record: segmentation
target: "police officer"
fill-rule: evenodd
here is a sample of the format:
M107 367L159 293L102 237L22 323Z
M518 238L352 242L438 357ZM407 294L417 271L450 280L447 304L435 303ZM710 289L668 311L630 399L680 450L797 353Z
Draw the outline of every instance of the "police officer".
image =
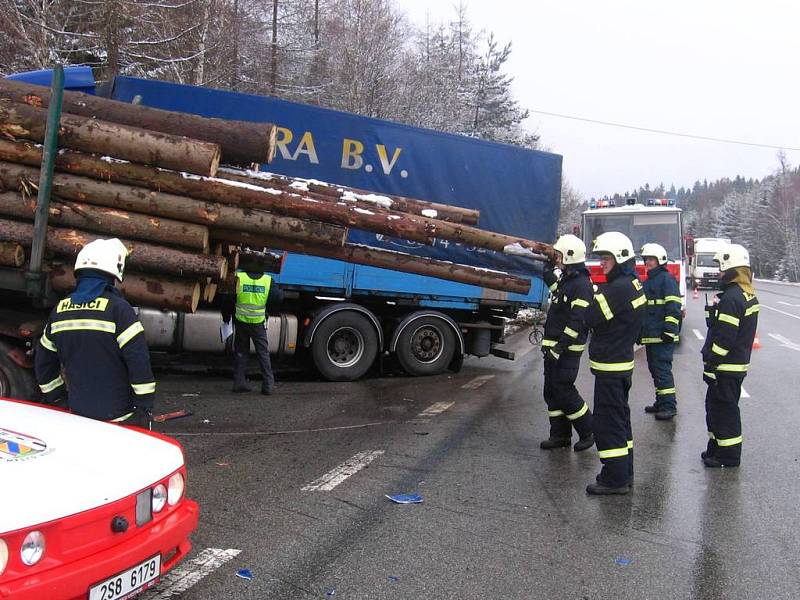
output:
M238 270L236 274L236 290L234 312L234 392L252 392L246 381L246 372L251 340L255 348L262 377L261 394L272 395L274 388L274 380L268 347L266 306L279 302L279 291L269 275L257 269L257 259L243 259L244 270ZM224 321L229 322L231 315L224 315Z
M592 413L575 386L582 352L585 348L587 333L583 315L593 299L593 292L589 274L585 267L585 244L576 236L569 234L560 237L553 246L555 253L555 265L544 272L544 278L551 291L551 302L544 328L542 347L544 355L544 398L547 405L550 425L550 437L539 444L542 449L551 449L570 446L573 426L580 437L574 447L575 452L589 449L594 443L591 426ZM560 278L556 269L561 269Z
M718 251L713 259L719 263L721 293L717 295L718 301L715 305L706 307L707 335L702 351L704 366L703 377L708 386L706 396L706 420L710 439L706 451L700 454L705 466L713 468L739 466L742 446L742 435L739 403L742 382L748 370L753 342L756 334L759 306L753 285L748 252L742 245L729 244Z
M608 282L600 285L586 316L586 321L592 333L589 347L590 367L595 377L593 430L602 468L594 483L587 486L586 491L590 494L628 494L633 480L633 440L628 399L634 365L634 344L639 337L646 300L642 286L635 274L635 263L632 242L623 234L616 231L600 234L594 241L593 252L600 255L602 270Z
M35 354L35 376L46 401L54 403L66 395L69 409L74 413L94 419L132 424L149 428L156 388L143 328L132 307L115 287L115 280L122 281L128 251L119 239L98 239L87 244L79 253L74 267L77 283L75 291L54 307ZM62 366L67 381L62 376Z
M677 414L676 403L676 392L672 370L674 345L679 341L679 336L682 304L678 282L666 269L667 253L663 246L653 243L648 243L643 245L640 253L647 269L647 278L643 285L647 300L647 304L640 342L645 346L648 365L655 387L655 403L644 408L647 413L653 413L657 420L670 420Z

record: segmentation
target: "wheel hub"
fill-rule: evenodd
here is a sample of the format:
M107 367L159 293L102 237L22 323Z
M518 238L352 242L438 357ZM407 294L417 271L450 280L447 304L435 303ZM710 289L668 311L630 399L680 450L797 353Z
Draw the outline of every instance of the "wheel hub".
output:
M442 337L440 332L435 327L423 327L414 332L411 342L411 348L413 356L421 362L432 362L441 354L442 348Z

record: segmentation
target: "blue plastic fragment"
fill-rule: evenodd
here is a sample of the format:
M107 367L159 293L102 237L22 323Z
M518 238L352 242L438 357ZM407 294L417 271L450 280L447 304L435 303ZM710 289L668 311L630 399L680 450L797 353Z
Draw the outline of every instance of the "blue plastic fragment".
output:
M615 560L616 564L623 566L627 566L631 564L631 559L623 558L618 558Z
M389 576L388 577L389 581L394 582L400 581L399 580L399 578L395 576L391 575Z
M335 588L331 588L333 589L329 589L326 593L326 596L333 596L337 593L336 592Z
M418 494L402 494L388 495L387 493L386 497L392 501L399 504L403 504L422 503L424 498Z
M236 576L247 580L252 580L253 576L251 571L248 569L239 569L241 570L237 571Z

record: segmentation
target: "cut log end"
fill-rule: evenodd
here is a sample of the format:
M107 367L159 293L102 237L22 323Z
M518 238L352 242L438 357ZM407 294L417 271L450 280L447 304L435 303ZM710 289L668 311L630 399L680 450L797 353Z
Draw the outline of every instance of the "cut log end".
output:
M268 164L272 162L276 154L277 146L277 126L272 126L269 131L268 138L268 142L266 158L265 162Z
M0 242L0 266L18 267L22 266L25 260L25 253L23 248L21 245L11 242Z

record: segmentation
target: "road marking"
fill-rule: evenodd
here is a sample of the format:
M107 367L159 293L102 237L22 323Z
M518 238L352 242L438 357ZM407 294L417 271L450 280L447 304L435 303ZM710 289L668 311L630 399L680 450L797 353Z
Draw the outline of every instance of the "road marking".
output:
M227 549L207 548L199 553L195 558L186 561L171 571L163 578L158 586L147 591L140 597L144 600L165 600L184 592L227 562L240 554L241 550L237 549Z
M463 389L468 389L470 390L477 389L494 377L494 375L485 375L476 377L460 387Z
M700 340L704 340L704 336L702 335L698 329L694 329L692 330L695 336Z
M746 391L744 387L741 387L741 398L749 398L751 397L749 393Z
M768 335L775 340L785 347L796 351L800 351L800 344L795 343L781 335L769 333Z
M449 402L444 401L435 403L426 409L417 416L417 418L422 418L434 416L439 414L443 412L452 406L456 402L452 401Z
M800 319L800 316L789 313L776 308L772 307L762 304L760 304L761 308L765 308L785 315L796 319Z
M800 307L800 303L790 303L783 301L777 301L777 303L792 307Z
M365 467L380 455L384 454L384 450L374 450L370 451L364 451L359 453L314 481L301 488L304 491L330 491L350 477Z

